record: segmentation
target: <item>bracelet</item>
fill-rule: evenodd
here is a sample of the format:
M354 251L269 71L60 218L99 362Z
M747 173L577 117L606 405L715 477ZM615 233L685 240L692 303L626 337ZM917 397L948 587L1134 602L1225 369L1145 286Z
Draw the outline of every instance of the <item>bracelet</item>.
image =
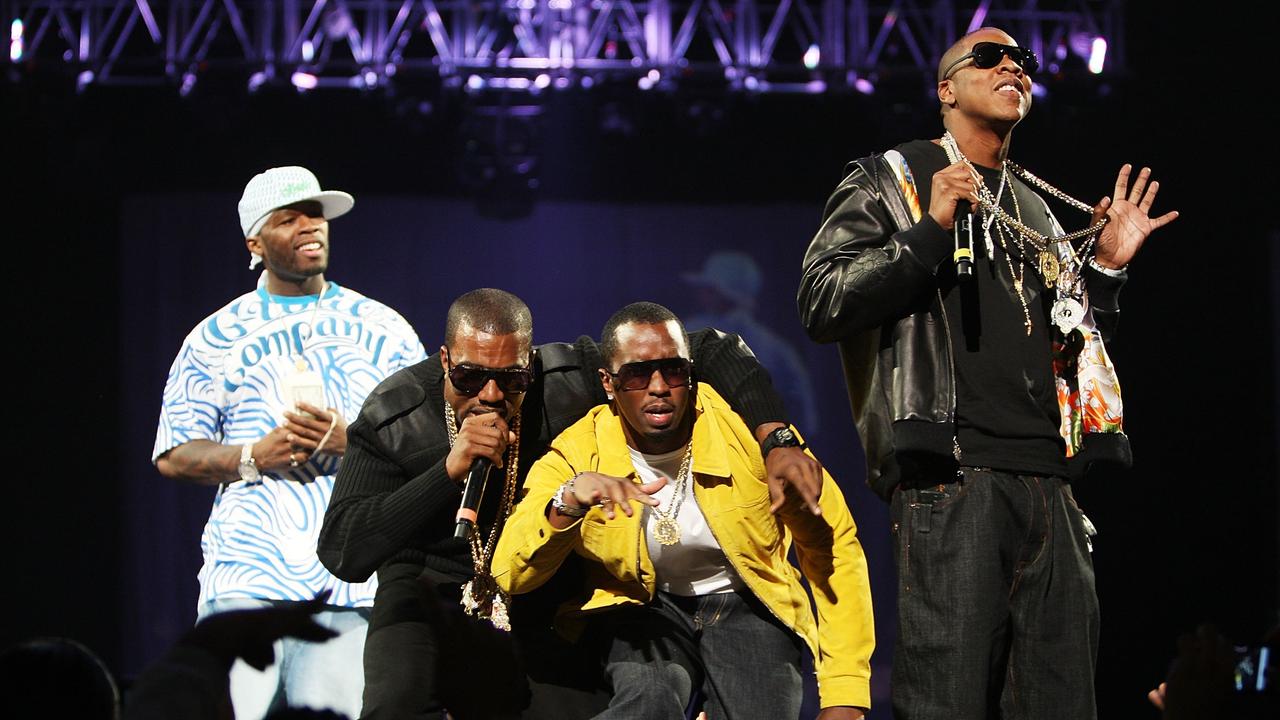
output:
M585 516L590 508L566 504L563 499L566 490L571 493L574 491L574 482L579 475L575 475L563 484L551 499L551 505L561 514L569 517L578 518Z
M1094 257L1090 257L1087 262L1090 267L1108 276L1117 277L1124 274L1128 265L1115 269L1105 267L1098 263Z

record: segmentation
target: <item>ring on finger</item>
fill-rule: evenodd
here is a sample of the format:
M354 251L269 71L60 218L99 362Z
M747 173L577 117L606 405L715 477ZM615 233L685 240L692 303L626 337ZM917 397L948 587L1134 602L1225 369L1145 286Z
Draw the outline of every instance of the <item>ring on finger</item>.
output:
M290 459L290 465L295 468L299 466L299 463L294 453L291 452L289 457Z

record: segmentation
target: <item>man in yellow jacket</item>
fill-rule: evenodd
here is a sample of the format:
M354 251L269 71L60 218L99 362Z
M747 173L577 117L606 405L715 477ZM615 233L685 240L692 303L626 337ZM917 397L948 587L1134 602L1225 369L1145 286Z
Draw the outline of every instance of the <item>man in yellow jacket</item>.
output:
M782 501L771 504L762 453L800 441L786 428L759 447L747 426L712 388L694 381L684 326L667 308L651 303L634 303L615 313L603 329L601 380L610 399L560 435L530 471L520 500L494 552L492 571L500 587L514 595L531 591L554 575L571 552L584 557L587 565L584 594L562 608L557 624L564 633L599 645L614 699L601 718L680 718L699 690L709 716L718 720L796 718L803 698L799 664L804 643L814 655L823 720L859 719L870 705L869 660L874 645L872 612L865 560L849 510L838 487L825 473L817 511L808 510L798 492L789 489ZM800 582L800 571L786 557L794 541L798 562L813 591L813 604Z

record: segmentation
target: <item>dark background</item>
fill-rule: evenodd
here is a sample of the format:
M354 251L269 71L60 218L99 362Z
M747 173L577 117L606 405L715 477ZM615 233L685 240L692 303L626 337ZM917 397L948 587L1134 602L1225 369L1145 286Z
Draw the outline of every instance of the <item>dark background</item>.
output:
M757 318L795 346L811 370L823 422L813 444L845 487L861 527L877 592L877 686L885 681L893 619L885 508L864 490L834 349L807 343L794 315L800 257L846 160L940 130L935 107L910 83L869 96L729 97L602 88L551 95L538 125L539 183L532 212L510 221L492 218L494 207L511 209L512 192L478 195L458 179L468 163L465 96L425 86L396 98L340 91L304 95L268 88L250 98L241 82L210 80L184 100L171 89L92 88L76 96L66 76L40 73L0 82L4 148L6 247L11 279L10 377L17 383L10 412L6 509L3 643L38 634L67 635L94 647L127 679L194 620L199 535L213 491L164 481L148 463L165 372L183 336L201 317L252 286L233 208L246 179L267 166L301 163L359 200L355 212L334 224L334 263L328 277L384 301L409 318L429 349L438 345L444 308L457 293L486 284L511 289L531 302L540 341L597 333L608 313L630 299L653 298L686 315L698 308L680 273L696 271L709 252L730 247L750 253L766 271ZM1121 162L1152 165L1163 187L1156 210L1179 209L1183 217L1156 235L1131 268L1120 335L1110 349L1122 379L1136 467L1076 486L1076 496L1100 530L1094 555L1103 615L1098 697L1102 717L1154 717L1143 696L1163 676L1179 635L1208 620L1240 644L1255 641L1277 620L1277 382L1275 338L1280 327L1280 239L1272 196L1277 118L1265 93L1246 82L1274 65L1248 32L1220 31L1207 39L1199 18L1134 7L1127 21L1128 74L1104 81L1060 84L1017 130L1011 158L1079 198L1107 195ZM429 116L415 112L420 99L433 103Z

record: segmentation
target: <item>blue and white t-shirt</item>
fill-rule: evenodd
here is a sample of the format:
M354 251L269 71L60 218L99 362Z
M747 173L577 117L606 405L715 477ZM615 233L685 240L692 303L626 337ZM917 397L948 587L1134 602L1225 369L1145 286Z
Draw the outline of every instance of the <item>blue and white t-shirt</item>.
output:
M263 286L240 297L202 321L186 338L169 372L152 461L173 448L198 438L238 445L256 442L283 421L283 412L292 409L281 392L285 376L296 371L300 359L323 379L326 406L336 408L349 423L355 419L367 395L386 377L425 358L425 350L409 323L389 307L330 281L321 296L271 296ZM201 604L214 599L244 598L304 600L331 589L330 604L351 607L370 606L373 600L377 579L358 584L345 583L332 576L317 559L316 548L324 513L331 496L339 459L324 453L295 470L264 473L260 482L236 481L220 486L202 537Z

